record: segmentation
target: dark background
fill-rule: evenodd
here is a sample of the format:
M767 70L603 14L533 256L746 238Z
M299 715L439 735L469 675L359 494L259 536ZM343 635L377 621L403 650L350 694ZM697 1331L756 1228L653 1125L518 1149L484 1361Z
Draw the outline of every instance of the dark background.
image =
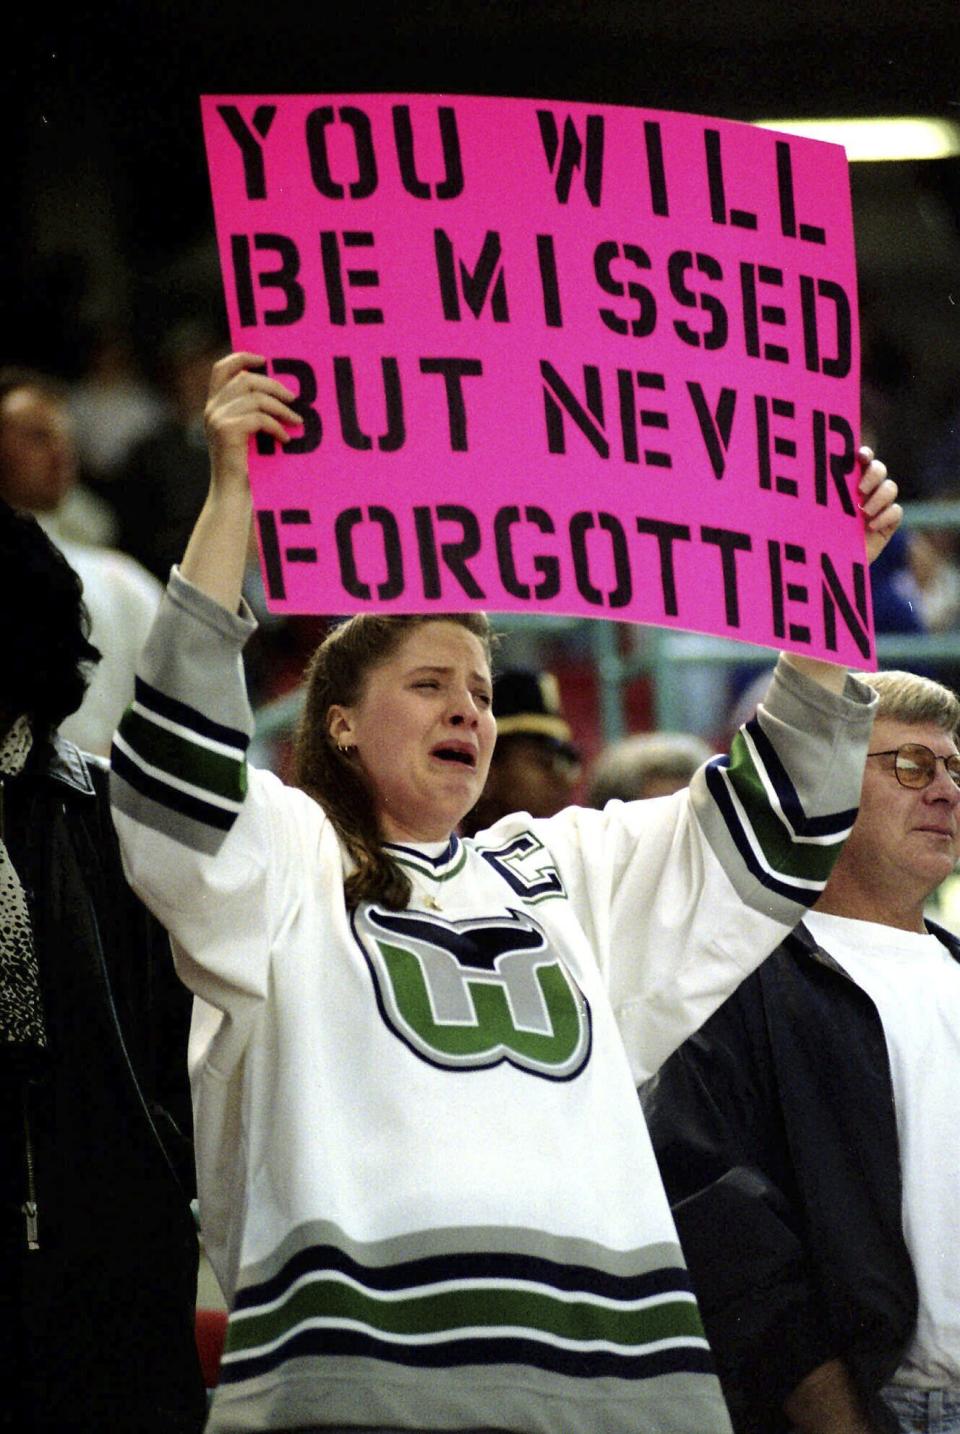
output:
M89 13L18 10L4 22L2 136L6 161L0 308L4 359L33 362L72 378L82 371L90 335L104 321L129 325L148 370L163 333L176 319L202 311L224 321L197 102L200 92L440 91L551 97L687 110L734 119L808 115L930 114L960 120L960 2L939 0L912 6L890 0L811 0L788 8L741 0L726 4L679 0L525 3L435 0L417 4L294 4L284 0L189 5L178 0L146 4L105 0ZM905 488L925 448L957 409L960 308L960 159L922 163L856 165L852 171L864 341L866 415Z

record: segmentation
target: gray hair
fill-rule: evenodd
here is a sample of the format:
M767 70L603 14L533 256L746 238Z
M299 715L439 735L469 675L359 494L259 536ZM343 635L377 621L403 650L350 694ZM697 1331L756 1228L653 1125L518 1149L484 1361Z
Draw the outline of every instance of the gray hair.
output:
M956 738L960 724L960 697L949 688L929 678L908 672L896 670L856 674L877 693L880 701L875 716L910 724L930 723Z
M682 786L688 783L694 772L714 754L712 748L697 735L677 732L661 732L649 734L636 734L609 745L600 754L593 769L587 799L588 805L602 809L610 799L635 800L643 797L648 782L660 778L676 779Z

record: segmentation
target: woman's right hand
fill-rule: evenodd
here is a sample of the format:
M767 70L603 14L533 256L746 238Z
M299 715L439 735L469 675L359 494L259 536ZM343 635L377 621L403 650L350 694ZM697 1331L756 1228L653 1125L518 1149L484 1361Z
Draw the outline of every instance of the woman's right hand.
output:
M248 459L249 440L252 434L264 433L284 444L290 436L289 427L300 427L301 419L290 405L296 395L265 372L265 359L259 355L238 351L213 365L204 423L211 460L211 479L207 498L197 520L180 566L181 576L229 610L237 612L247 556L251 513Z
M213 364L205 415L205 428L211 460L211 487L220 497L237 490L246 492L248 485L248 449L250 435L261 432L281 443L286 443L291 435L288 428L301 426L302 420L290 405L297 395L266 373L264 356L237 351Z

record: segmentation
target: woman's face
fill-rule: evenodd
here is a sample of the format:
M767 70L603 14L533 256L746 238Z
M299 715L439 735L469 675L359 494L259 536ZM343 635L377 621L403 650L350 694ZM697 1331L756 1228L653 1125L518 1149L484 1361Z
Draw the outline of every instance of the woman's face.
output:
M328 718L330 734L339 745L352 747L372 786L382 837L393 842L445 840L478 799L485 783L496 736L489 665L481 641L458 623L436 620L412 629L393 654L369 672L360 700L351 706L331 706Z

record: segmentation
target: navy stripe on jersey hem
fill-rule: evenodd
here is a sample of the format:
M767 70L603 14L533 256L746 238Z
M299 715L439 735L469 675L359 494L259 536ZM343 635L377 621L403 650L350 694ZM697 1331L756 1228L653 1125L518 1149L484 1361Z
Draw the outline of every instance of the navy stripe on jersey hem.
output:
M487 1339L453 1339L431 1344L396 1344L361 1331L338 1328L306 1328L295 1333L272 1351L247 1358L225 1356L220 1373L221 1382L229 1385L271 1373L293 1358L351 1356L376 1359L386 1364L432 1369L453 1368L468 1365L528 1366L570 1378L640 1380L676 1373L714 1374L714 1363L705 1342L625 1355L607 1351L561 1348L532 1339L514 1338L495 1335Z
M407 1291L412 1297L425 1286L460 1280L467 1282L484 1279L519 1281L547 1286L555 1290L628 1302L662 1294L694 1292L688 1271L681 1267L662 1267L637 1275L617 1276L592 1267L553 1262L543 1257L495 1253L468 1253L431 1256L382 1267L365 1266L334 1246L312 1246L293 1255L279 1272L265 1282L239 1289L235 1297L234 1312L266 1305L283 1296L289 1287L306 1274L336 1272L350 1276L366 1289L383 1292Z
M135 679L135 699L148 709L196 733L239 749L245 753L251 739L245 732L216 722L192 707L154 688L138 675Z
M114 772L143 796L161 805L204 824L228 832L236 820L238 812L231 812L210 804L170 786L146 773L129 758L115 743L111 752L111 765Z

